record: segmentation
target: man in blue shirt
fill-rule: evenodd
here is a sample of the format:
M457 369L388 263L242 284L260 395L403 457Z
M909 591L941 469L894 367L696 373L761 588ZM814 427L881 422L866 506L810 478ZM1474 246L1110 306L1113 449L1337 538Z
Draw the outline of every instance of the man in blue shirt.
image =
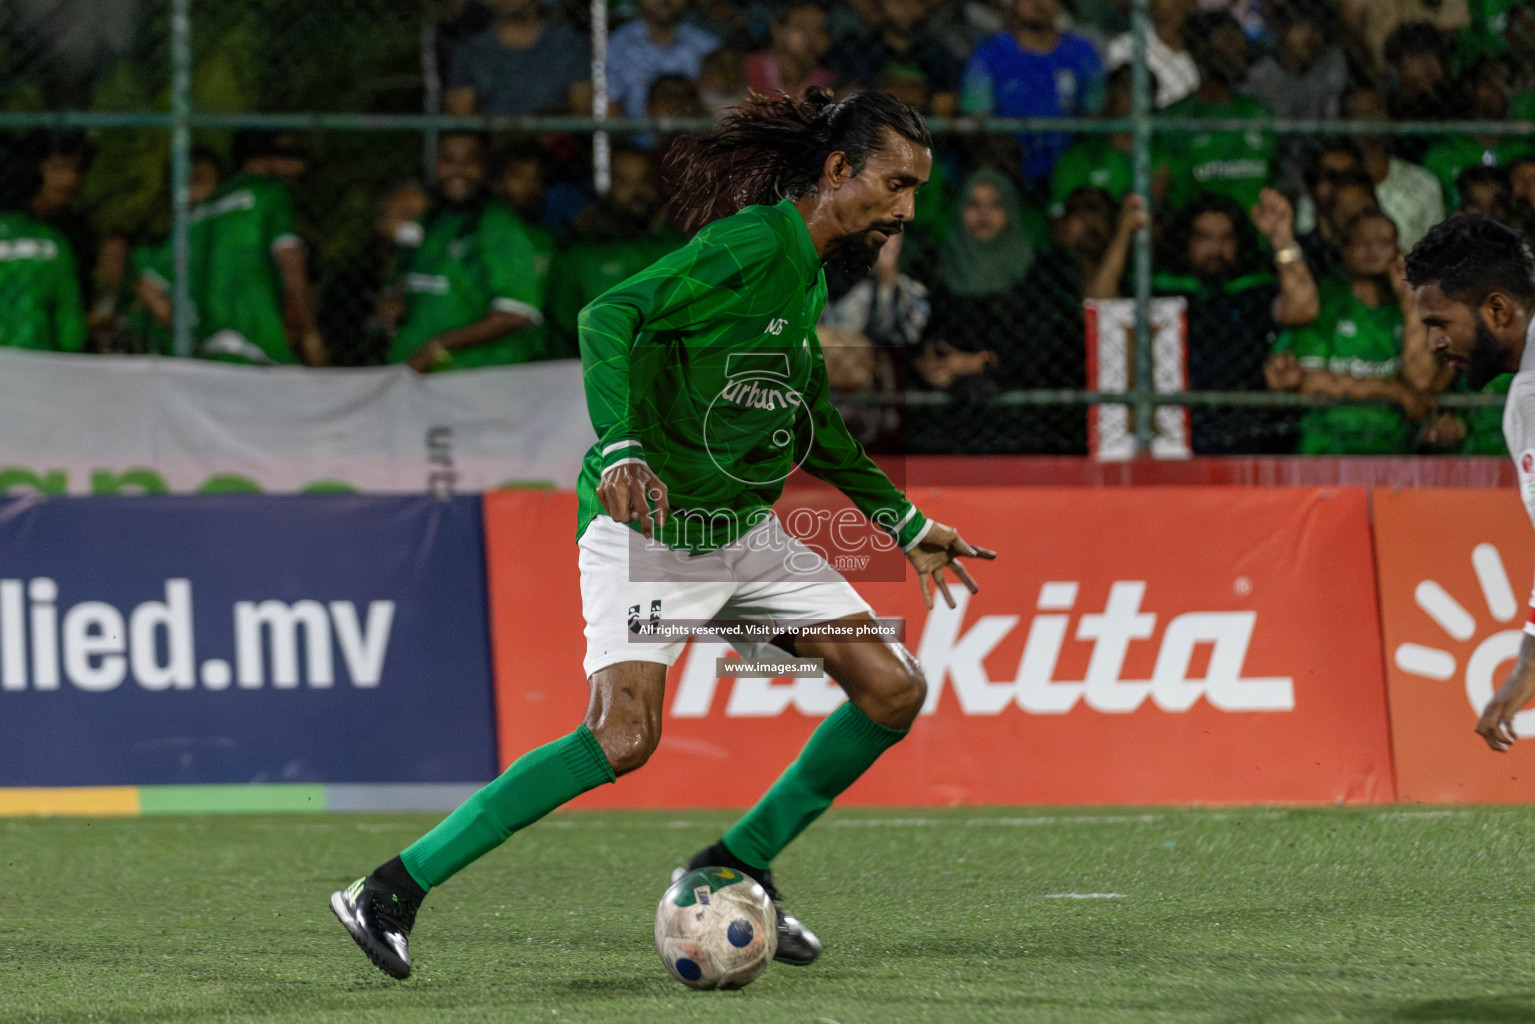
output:
M613 32L609 43L607 64L608 92L618 108L611 113L632 117L645 117L648 92L652 83L662 75L680 75L691 80L699 77L702 59L720 46L720 41L711 34L681 21L688 7L688 0L639 0L640 17Z
M992 36L977 49L965 67L962 106L964 113L1008 117L1076 117L1094 114L1102 100L1104 74L1101 62L1091 42L1077 34L1060 32L1056 27L1060 12L1058 0L1015 0L1011 29ZM1031 185L1047 177L1061 153L1072 144L1071 136L1064 133L1029 133L1018 137L1023 152L1022 172Z
M488 30L460 41L453 49L444 96L444 110L451 115L487 114L506 115L589 113L591 106L591 60L589 43L565 23L545 17L543 0L494 0L494 21Z

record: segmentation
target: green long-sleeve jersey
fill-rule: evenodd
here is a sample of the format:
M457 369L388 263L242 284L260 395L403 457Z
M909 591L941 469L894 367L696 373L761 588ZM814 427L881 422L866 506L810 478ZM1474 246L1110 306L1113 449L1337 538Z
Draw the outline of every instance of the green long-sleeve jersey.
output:
M87 329L71 251L63 235L23 211L0 211L0 347L9 347L77 352L83 350Z
M729 543L761 520L782 492L785 480L797 467L841 489L867 517L907 548L927 533L927 521L852 438L829 396L828 373L814 328L826 300L826 277L805 223L791 200L772 206L753 206L705 228L689 243L602 294L580 312L578 332L588 407L598 438L584 460L579 482L579 535L602 510L595 493L604 472L625 462L644 461L667 486L672 515L658 537L671 548L705 552Z

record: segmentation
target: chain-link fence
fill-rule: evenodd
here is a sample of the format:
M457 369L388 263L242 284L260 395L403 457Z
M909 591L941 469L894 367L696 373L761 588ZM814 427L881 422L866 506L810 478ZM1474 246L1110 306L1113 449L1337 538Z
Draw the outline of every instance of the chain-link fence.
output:
M251 0L13 0L0 9L0 233L10 246L0 264L0 344L346 366L398 362L436 370L575 355L575 315L588 300L685 241L660 173L671 143L753 89L885 89L925 111L935 134L933 173L910 224L866 274L832 270L821 338L846 419L871 451L1073 454L1498 453L1499 395L1469 395L1430 360L1396 261L1432 224L1461 209L1488 214L1528 234L1535 222L1535 3L1491 0L1385 5L1352 0L1022 0L994 3L876 0L843 3L519 0Z

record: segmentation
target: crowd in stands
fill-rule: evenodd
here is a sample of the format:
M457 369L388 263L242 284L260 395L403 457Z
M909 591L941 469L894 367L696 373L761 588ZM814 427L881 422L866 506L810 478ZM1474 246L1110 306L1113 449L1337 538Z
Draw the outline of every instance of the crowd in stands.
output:
M1535 118L1535 0L1151 0L1146 55L1154 117L1182 123L1154 132L1147 203L1134 193L1135 147L1131 131L938 134L933 172L908 231L890 240L868 276L833 281L820 338L848 423L871 450L1075 454L1088 450L1086 406L996 403L1005 391L1090 387L1085 303L1133 296L1136 234L1149 227L1154 247L1152 294L1184 298L1189 390L1280 391L1374 400L1375 404L1296 409L1225 405L1191 410L1192 450L1201 454L1499 452L1497 410L1442 411L1435 400L1458 385L1435 366L1402 276L1401 254L1445 215L1476 211L1535 238L1535 141L1500 132L1389 131L1392 122ZM317 260L305 183L317 157L303 133L245 130L198 139L191 172L192 215L186 269L196 356L248 364L349 365L395 363L430 372L576 356L576 315L586 302L687 239L667 207L665 131L615 138L609 189L595 193L587 134L435 134L428 180L355 178L373 218L344 259ZM1127 0L629 0L615 4L605 79L614 116L706 117L755 93L885 89L935 117L1098 118L1128 123L1135 92ZM163 212L138 232L94 224L80 191L98 150L84 131L53 131L5 138L0 162L0 345L69 351L171 354L176 258ZM586 115L592 107L591 43L573 5L542 0L444 0L434 32L442 112L457 115ZM946 393L952 402L899 409L863 399L906 392ZM1275 118L1358 122L1312 133L1275 133L1265 122Z

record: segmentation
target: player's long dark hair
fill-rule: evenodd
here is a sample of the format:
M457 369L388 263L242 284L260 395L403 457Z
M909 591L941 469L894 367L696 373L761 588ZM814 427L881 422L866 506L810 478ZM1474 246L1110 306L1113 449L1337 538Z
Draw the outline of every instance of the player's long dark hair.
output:
M678 139L669 152L666 172L674 197L674 205L690 229L753 204L773 204L785 198L799 198L817 187L827 156L834 152L845 152L855 174L860 172L869 156L882 148L885 127L914 142L930 147L932 138L921 116L910 106L883 92L855 93L836 103L826 89L811 87L800 100L779 93L771 96L750 93L746 102L727 110L712 130Z

